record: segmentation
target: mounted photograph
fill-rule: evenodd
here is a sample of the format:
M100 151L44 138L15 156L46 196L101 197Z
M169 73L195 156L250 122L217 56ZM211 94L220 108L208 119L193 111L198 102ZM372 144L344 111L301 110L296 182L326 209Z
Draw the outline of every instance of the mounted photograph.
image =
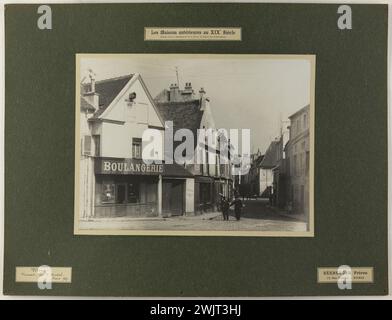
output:
M314 136L316 55L200 54L76 54L75 141L75 176L74 233L82 235L144 235L203 236L277 236L314 237Z

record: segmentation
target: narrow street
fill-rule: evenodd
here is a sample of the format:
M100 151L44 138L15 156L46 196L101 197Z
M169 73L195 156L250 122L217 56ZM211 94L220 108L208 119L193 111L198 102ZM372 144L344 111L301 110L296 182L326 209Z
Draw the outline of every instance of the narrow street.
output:
M133 230L171 230L180 231L185 230L204 231L202 230L211 231L296 231L306 231L306 223L297 220L293 218L281 215L268 206L268 201L264 200L245 200L242 215L240 221L235 220L234 210L230 209L230 217L229 221L224 221L221 213L196 216L183 216L160 219L151 218L141 219L124 218L104 219L97 219L93 221L80 221L80 229L110 229Z

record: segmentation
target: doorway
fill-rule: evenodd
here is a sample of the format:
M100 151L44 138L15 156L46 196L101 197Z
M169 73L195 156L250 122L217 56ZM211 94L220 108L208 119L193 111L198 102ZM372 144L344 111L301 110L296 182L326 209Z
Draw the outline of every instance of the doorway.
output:
M184 211L184 181L181 179L173 179L169 180L164 180L162 187L162 211L164 216L176 216L183 215Z

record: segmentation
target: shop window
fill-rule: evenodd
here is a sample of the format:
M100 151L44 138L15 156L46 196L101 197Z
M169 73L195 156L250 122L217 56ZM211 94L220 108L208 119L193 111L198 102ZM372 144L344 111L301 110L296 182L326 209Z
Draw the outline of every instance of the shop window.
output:
M113 183L109 184L103 184L102 187L101 202L104 203L114 203L115 201L115 184L111 184Z
M137 183L128 183L128 203L138 203L139 201L140 189L140 185Z
M142 139L140 138L133 138L132 141L132 157L135 159L141 159L141 155Z

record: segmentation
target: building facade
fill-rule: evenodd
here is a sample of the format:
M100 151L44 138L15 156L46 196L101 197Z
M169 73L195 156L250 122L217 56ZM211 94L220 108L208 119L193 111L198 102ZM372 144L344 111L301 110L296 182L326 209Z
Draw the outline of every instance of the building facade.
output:
M142 137L145 130L151 128L158 130L161 134L163 147L164 131L164 123L144 82L139 74L125 76L96 82L92 76L90 83L81 85L81 97L79 121L81 144L81 151L79 167L80 202L79 206L81 219L128 216L136 217L163 216L167 213L174 214L182 214L188 209L193 210L190 200L185 197L192 184L188 181L193 179L193 175L180 165L163 163L163 152L150 158L155 162L147 164L142 160Z
M261 162L259 168L259 187L261 197L270 197L274 192L274 174L273 169L277 166L279 157L279 140L275 139L277 140L272 141L267 149Z
M164 120L173 122L173 132L184 128L190 130L194 139L194 157L185 163L184 167L187 171L191 172L194 178L193 191L194 204L193 209L195 213L199 213L217 210L219 206L221 195L227 197L231 197L232 191L232 180L230 159L225 163L221 163L220 150L226 144L228 148L229 142L225 136L219 135L216 131L215 123L212 114L210 103L210 99L206 97L206 93L202 87L196 95L193 89L191 83L186 83L183 90L176 84L171 84L169 89L165 89L158 94L154 100L157 107ZM211 140L199 136L198 129L212 130L216 133ZM178 147L182 141L174 141L174 148ZM195 159L202 159L201 163Z
M285 146L287 179L288 191L288 199L290 203L290 208L293 213L298 214L302 214L308 217L309 215L309 147L309 104L289 117L290 121L289 134L289 140Z

